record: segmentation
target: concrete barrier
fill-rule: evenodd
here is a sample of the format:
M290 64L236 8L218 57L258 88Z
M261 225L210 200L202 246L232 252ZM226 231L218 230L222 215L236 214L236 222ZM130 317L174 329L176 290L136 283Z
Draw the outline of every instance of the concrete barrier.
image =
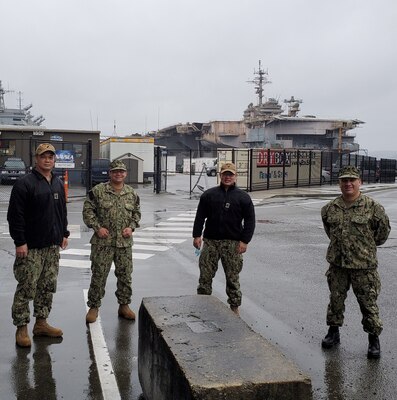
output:
M143 298L139 312L139 332L138 365L139 378L145 400L301 400L312 399L311 382L292 362L288 360L272 345L261 336L253 331L243 320L238 317L224 304L214 296L195 296L163 297Z

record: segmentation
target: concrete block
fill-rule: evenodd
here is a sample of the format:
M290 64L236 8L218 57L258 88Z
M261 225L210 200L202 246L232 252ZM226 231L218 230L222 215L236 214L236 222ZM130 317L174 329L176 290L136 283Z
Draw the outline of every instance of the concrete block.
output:
M138 373L145 400L292 400L301 400L312 399L311 380L271 344L253 330L224 304L214 296L197 295L173 297L152 297L143 299L139 311Z

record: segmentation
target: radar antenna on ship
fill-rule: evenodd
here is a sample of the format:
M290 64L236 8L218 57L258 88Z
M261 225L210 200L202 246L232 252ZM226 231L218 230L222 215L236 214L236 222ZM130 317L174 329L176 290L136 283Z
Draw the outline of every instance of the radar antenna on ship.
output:
M294 96L291 96L291 98L287 100L286 98L284 101L284 103L288 105L288 116L292 117L296 117L298 112L300 111L299 105L303 102L301 99L295 99Z
M263 86L272 82L267 78L268 74L268 70L264 71L261 66L261 60L259 60L259 67L258 71L254 70L254 75L256 75L256 77L251 81L246 81L249 83L253 83L255 84L256 94L258 94L258 104L261 105L263 104L263 97L264 90Z

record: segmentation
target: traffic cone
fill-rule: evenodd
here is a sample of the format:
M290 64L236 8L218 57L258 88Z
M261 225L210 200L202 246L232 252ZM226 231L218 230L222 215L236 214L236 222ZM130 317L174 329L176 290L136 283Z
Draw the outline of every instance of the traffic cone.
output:
M68 201L68 186L69 188L68 179L68 170L65 170L64 177L64 185L65 197L67 203Z

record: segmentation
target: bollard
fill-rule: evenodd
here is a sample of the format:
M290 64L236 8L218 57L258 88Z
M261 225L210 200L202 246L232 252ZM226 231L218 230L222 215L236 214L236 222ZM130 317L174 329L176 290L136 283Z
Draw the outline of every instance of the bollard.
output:
M64 177L64 189L66 202L68 202L68 186L69 188L68 179L68 170L65 170Z

